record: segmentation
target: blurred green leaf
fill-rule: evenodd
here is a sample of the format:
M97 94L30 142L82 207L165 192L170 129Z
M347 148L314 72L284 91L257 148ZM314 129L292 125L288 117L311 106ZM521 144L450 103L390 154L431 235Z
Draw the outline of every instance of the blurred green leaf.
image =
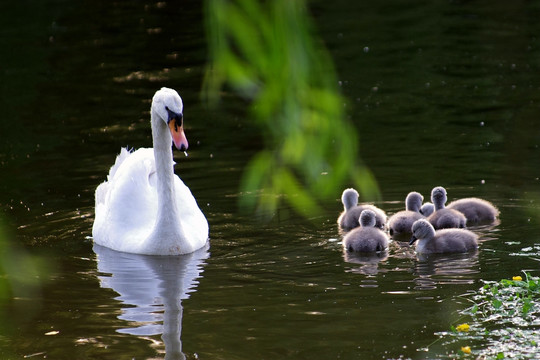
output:
M10 322L15 321L19 322L30 319L39 309L41 297L41 288L49 272L49 263L42 258L29 252L20 246L14 240L14 236L0 218L0 334L10 330Z
M359 161L356 129L346 120L343 110L344 100L338 90L336 77L330 55L314 35L305 0L278 0L270 1L241 0L214 0L206 2L209 51L210 57L204 86L207 99L216 102L220 89L227 87L249 102L250 118L262 127L265 149L251 160L244 172L240 205L249 210L258 209L269 214L273 213L283 199L298 213L308 216L321 211L321 203L340 194L343 188L354 184L365 200L373 200L379 197L379 190L373 174Z

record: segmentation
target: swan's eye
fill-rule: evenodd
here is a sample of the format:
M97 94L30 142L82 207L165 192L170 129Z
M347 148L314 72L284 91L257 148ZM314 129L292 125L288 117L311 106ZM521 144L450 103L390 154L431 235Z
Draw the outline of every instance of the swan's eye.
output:
M180 127L182 126L183 118L183 114L172 111L166 106L165 108L168 114L168 117L167 122L170 123L173 119L174 121L175 131L179 131L178 130L179 125Z

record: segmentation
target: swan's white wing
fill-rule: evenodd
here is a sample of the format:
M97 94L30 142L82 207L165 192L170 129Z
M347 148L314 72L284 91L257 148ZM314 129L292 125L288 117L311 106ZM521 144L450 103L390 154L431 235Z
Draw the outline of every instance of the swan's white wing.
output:
M187 239L191 243L193 250L200 248L208 241L209 231L208 223L204 215L200 209L194 197L189 189L177 175L174 179L176 198L176 204L182 228Z
M123 148L109 174L108 180L100 185L96 191L96 211L93 229L93 238L97 244L121 251L134 252L149 235L155 223L157 212L157 193L153 179L155 172L155 164L153 149L143 149L130 153Z

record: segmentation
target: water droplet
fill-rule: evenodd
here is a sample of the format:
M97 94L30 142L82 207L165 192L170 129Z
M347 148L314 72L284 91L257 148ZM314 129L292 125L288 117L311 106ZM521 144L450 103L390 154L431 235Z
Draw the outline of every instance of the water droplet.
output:
M187 151L184 151L184 154L187 158L188 154Z
M482 121L480 123L481 128L482 127L486 124Z
M368 53L370 49L369 50L369 46L368 48L367 46L363 48L363 52L366 53Z
M479 182L483 185L485 184L485 180L483 179Z

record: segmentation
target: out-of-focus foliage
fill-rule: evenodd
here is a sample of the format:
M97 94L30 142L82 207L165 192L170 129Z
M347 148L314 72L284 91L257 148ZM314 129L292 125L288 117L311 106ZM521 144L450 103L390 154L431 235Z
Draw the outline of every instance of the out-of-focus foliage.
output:
M207 97L212 101L216 101L222 88L232 89L236 94L249 101L250 117L261 126L265 140L264 149L255 156L248 165L243 175L241 205L250 209L257 207L266 214L273 213L282 197L297 211L307 216L321 210L321 200L339 197L344 187L354 185L365 199L373 200L379 196L378 187L371 172L359 162L357 137L354 127L345 118L343 107L344 101L338 90L338 85L331 59L319 39L314 36L305 2L301 0L208 0L207 5L207 21L210 58L205 84Z
M41 286L48 273L48 263L42 258L31 254L15 243L7 226L5 226L0 217L0 333L5 333L11 330L11 321L19 322L30 319L39 310L40 300Z

